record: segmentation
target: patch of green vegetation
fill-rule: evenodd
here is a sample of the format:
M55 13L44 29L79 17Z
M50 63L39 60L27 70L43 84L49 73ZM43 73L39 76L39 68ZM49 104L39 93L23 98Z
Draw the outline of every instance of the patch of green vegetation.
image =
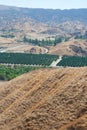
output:
M61 38L55 38L54 40L48 39L50 40L46 40L42 39L43 40L33 39L28 38L25 36L24 35L23 42L27 43L31 43L35 45L42 46L54 46L52 45L56 46L55 45L62 42L63 38L59 37Z
M69 41L70 38L65 38L64 41L65 42Z
M76 67L80 67L87 66L87 57L85 56L79 57L81 56L63 56L61 61L56 65L59 66L65 66Z
M0 80L2 80L7 81L12 79L16 77L21 75L22 74L29 72L33 70L39 69L41 67L37 67L25 66L14 66L16 65L12 66L8 66L0 65Z
M2 34L1 37L6 38L13 38L16 37L12 34Z
M0 53L0 63L13 64L21 64L32 65L36 65L49 66L52 62L53 61L58 59L58 56L57 55L43 54L33 54L19 53Z

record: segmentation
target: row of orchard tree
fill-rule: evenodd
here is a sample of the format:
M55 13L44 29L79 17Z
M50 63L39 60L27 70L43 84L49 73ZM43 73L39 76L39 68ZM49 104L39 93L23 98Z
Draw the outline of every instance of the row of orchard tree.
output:
M31 43L35 45L43 46L50 45L48 46L54 45L55 46L57 44L62 42L63 40L63 38L59 37L61 38L55 38L54 40L48 39L50 40L46 40L42 39L43 40L33 39L28 38L25 36L24 35L23 42L27 43Z
M87 57L85 56L79 57L81 56L63 56L61 61L56 65L59 66L65 66L78 67L87 66Z
M0 63L4 63L8 64L6 63L11 64L19 64L34 65L47 65L47 66L51 64L52 62L53 61L57 59L59 57L55 55L43 54L33 54L19 53L0 53Z

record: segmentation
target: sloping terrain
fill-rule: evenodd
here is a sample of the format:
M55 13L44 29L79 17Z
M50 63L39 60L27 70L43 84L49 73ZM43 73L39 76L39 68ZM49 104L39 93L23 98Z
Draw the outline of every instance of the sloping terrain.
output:
M71 123L60 128L59 130L87 130L87 114L84 115L80 118L72 122Z
M84 35L87 30L87 16L84 14L87 14L87 9L76 9L70 10L48 9L39 9L23 8L7 6L4 6L0 5L0 34L1 36L6 35L10 35L10 37L15 37L14 41L22 40L23 36L27 35L30 38L46 38L60 36L66 37L70 36L69 37L75 34L78 35L76 34Z
M8 82L6 81L0 81L0 87L4 87L2 86L4 85Z
M62 10L58 9L43 9L39 8L41 9L37 8L22 8L16 7L6 6L0 5L0 15L3 16L3 13L6 17L6 18L4 17L6 20L8 14L9 16L9 17L13 18L15 16L17 19L18 14L20 18L21 16L21 15L26 17L30 17L30 18L43 23L49 23L53 25L54 24L61 23L67 21L79 21L84 23L87 24L87 16L84 14L87 14L87 9L66 9Z
M47 53L46 50L46 48L45 47L41 47L36 45L28 44L24 44L23 42L19 43L15 42L15 39L13 39L7 38L9 39L4 38L0 38L0 52L19 52L32 53L36 54L43 53L41 54Z
M52 68L46 69L42 69L30 72L10 81L2 87L0 89L0 130L87 130L87 67L83 67L85 68L66 68L50 69Z
M0 5L0 50L5 49L6 45L5 47L6 43L9 49L8 50L8 51L13 52L18 52L39 53L45 53L46 51L46 49L39 47L34 46L32 45L37 45L41 46L46 43L43 43L44 39L45 40L48 46L53 45L55 45L55 39L61 38L63 41L64 39L67 41L67 39L72 38L78 38L87 39L87 17L85 14L87 13L87 9L74 9L68 10L48 9L39 9L23 8L7 6ZM79 39L78 41L78 45L76 42L74 45L73 41L68 42L64 43L53 48L50 52L50 53L62 55L66 54L67 55L87 55L87 43L85 46L83 42L81 42L79 43ZM27 43L31 45L29 46L24 46L19 49L19 45L21 44L25 44ZM40 40L39 44L37 44L37 40ZM10 48L10 46L15 46L12 48ZM36 40L35 43L32 40ZM29 40L29 39L31 39L31 43ZM18 45L18 47L14 47ZM80 43L83 43L83 45L81 44ZM26 38L27 40L24 39Z
M87 56L87 41L85 40L80 40L72 39L67 42L62 42L62 43L57 45L53 47L51 47L50 51L48 52L52 54L65 55L72 55L83 56Z

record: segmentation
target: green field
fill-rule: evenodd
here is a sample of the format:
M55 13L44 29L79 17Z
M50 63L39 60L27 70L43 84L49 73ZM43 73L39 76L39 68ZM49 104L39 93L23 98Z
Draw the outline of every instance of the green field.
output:
M2 80L7 81L12 79L18 76L27 72L29 72L33 70L39 69L41 67L37 67L23 66L6 66L0 65L0 80Z
M21 64L32 65L36 65L49 66L52 62L53 61L59 58L58 57L57 55L42 54L33 54L19 53L0 53L0 63L13 64Z
M76 67L80 67L87 66L87 57L86 56L82 57L78 56L63 56L61 61L56 65L59 66L63 66L67 67L65 66Z
M7 65L0 65L0 80L10 80L20 75L33 70L38 69L43 67L48 66L55 60L58 59L58 56L54 55L44 54L34 54L18 53L0 53L0 63L5 64ZM30 65L38 65L36 66L29 66ZM28 66L26 66L27 64Z

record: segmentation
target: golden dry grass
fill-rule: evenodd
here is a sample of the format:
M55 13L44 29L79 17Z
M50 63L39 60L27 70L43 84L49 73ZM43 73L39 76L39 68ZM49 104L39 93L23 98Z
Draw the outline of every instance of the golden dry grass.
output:
M35 46L31 44L27 44L20 42L22 43L18 43L14 40L16 39L12 39L8 38L9 39L5 38L0 38L0 47L1 47L0 51L5 50L7 51L5 52L19 52L32 53L37 54L42 53L42 54L46 53L46 49L43 47Z
M81 40L77 39L79 40L72 39L71 40L67 42L63 42L55 46L50 49L49 53L53 54L62 55L76 55L80 56L87 55L87 41L85 40Z
M58 69L41 69L25 74L9 82L2 87L0 88L0 130L80 130L80 129L74 129L74 127L71 127L72 125L75 124L75 128L76 128L76 124L75 123L78 123L79 122L79 126L83 126L84 125L87 128L87 118L86 114L87 114L87 67L84 67L84 68L58 68ZM82 122L79 122L80 118L81 118ZM81 129L81 130L86 130L86 129ZM84 121L82 119L84 117Z

